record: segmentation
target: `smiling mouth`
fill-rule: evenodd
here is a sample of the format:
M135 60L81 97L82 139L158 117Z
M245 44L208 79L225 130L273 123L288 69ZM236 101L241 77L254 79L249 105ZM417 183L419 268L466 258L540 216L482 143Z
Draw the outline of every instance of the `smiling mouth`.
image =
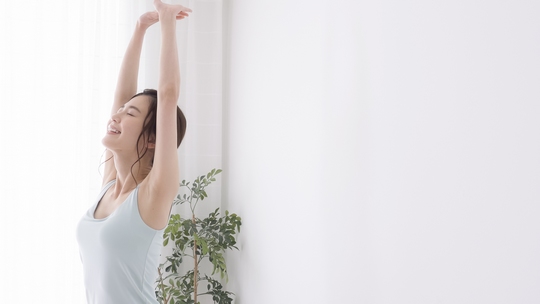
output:
M115 129L110 126L109 126L107 130L109 133L120 134L121 132Z

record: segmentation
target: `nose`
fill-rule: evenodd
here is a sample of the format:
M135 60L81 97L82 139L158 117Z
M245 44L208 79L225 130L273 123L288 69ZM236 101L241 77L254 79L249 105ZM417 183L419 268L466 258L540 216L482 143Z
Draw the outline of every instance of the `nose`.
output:
M115 114L111 115L111 121L115 121L113 122L118 123L120 121L120 117L119 113L113 113Z

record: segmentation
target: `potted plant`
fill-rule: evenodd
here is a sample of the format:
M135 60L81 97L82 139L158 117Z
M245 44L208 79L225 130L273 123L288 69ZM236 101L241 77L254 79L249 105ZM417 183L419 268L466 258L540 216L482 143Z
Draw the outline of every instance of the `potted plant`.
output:
M215 168L205 175L199 176L191 183L184 180L180 183L181 192L174 201L173 205L188 203L191 211L190 218L183 218L178 214L172 214L164 233L163 246L172 245L172 254L166 257L166 261L159 265L158 271L159 275L156 288L156 297L161 304L199 304L198 296L211 296L214 303L221 304L231 304L233 292L225 291L220 281L215 277L218 273L221 279L227 279L227 270L224 255L225 251L233 248L239 250L236 246L236 237L241 225L241 217L226 211L224 215L220 215L219 207L205 218L196 218L195 211L198 203L208 197L205 188L216 180L215 176L223 171ZM200 270L204 263L212 266L210 275ZM192 266L188 271L181 271L180 264L192 262Z

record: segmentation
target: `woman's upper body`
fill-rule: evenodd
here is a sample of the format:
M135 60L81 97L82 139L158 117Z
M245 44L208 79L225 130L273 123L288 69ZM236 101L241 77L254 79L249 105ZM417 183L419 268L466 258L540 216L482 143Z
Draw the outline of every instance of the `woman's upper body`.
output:
M95 213L98 203L107 190L114 187L115 181L113 180L104 187L96 200L79 222L77 229L77 238L79 243L80 255L84 270L84 279L87 302L91 304L128 304L147 303L158 304L155 294L156 270L159 264L159 255L162 247L163 235L163 230L156 230L148 226L142 219L139 212L137 199L138 193L138 187L134 189L120 206L105 218L96 218Z
M135 187L139 186L139 201L141 216L148 225L156 229L166 226L171 205L178 189L179 182L177 152L179 141L177 102L180 88L180 77L176 41L176 20L184 18L191 10L180 5L165 5L159 0L154 0L157 12L150 12L141 16L123 61L117 83L110 119L107 128L107 133L102 142L107 149L103 185L112 180L116 180L115 187L106 193L97 210L98 216L103 216L118 207ZM157 95L158 102L152 102L153 96L136 94L139 62L143 39L147 28L159 20L161 27L161 42L159 76ZM148 125L152 120L156 123ZM185 132L185 128L179 132Z
M76 229L84 271L88 303L154 303L155 296L152 292L157 275L157 262L161 248L163 230L167 225L173 201L179 185L177 149L184 135L186 125L184 116L177 106L180 84L180 76L176 43L176 20L185 18L191 10L179 5L167 5L158 0L153 0L157 11L144 14L139 20L122 62L107 132L101 143L107 148L102 190L97 200L83 217ZM158 21L161 26L161 41L158 90L146 90L141 94L136 94L139 62L145 30ZM129 293L133 298L119 300Z

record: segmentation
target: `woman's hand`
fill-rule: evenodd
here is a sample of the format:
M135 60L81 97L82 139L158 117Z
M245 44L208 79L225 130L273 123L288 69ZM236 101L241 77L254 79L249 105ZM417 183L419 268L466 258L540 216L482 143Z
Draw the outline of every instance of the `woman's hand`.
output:
M160 0L154 0L154 5L158 13L161 18L166 17L173 17L173 16L178 20L182 19L189 16L188 12L189 13L193 11L192 10L188 8L181 5L173 5L164 3Z
M140 26L142 26L145 28L147 28L156 23L159 21L159 16L157 11L149 11L140 16L138 21Z

